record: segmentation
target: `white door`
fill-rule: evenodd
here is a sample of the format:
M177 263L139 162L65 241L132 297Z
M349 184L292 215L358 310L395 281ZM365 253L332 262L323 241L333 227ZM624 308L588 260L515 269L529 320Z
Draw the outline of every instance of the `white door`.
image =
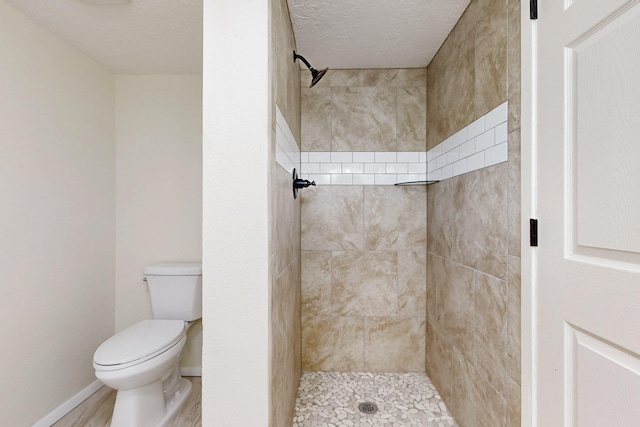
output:
M539 0L539 18L535 23L528 21L523 25L532 25L533 55L532 70L533 139L537 157L532 176L539 223L539 243L533 265L533 335L534 421L538 427L572 426L587 427L640 426L640 1L608 0Z

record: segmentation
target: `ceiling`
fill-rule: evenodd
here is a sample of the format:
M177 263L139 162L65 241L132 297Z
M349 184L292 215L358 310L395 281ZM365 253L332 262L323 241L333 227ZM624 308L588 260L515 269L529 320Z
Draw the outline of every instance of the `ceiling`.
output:
M289 8L298 52L303 55L317 68L397 68L424 67L429 63L471 0L288 0ZM40 25L55 33L115 72L129 74L169 74L200 73L202 66L202 0L135 0L123 5L91 5L78 0L4 0Z
M90 5L78 0L4 0L9 4L52 32L57 34L64 39L115 72L127 74L177 74L200 73L202 68L202 0L136 0L124 5Z
M470 2L470 0L288 0L298 53L306 57L316 69L327 67L341 69L358 68L406 68L427 66L442 44Z

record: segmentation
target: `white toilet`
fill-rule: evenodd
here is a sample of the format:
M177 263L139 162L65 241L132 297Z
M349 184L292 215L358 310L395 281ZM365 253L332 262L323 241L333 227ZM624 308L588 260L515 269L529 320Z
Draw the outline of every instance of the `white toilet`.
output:
M202 317L202 269L200 263L161 263L143 269L149 286L154 320L144 320L116 334L101 344L95 352L93 362L96 377L106 385L118 391L111 422L111 427L162 427L168 422L190 393L192 383L180 376L180 356L186 340L187 330L192 322Z

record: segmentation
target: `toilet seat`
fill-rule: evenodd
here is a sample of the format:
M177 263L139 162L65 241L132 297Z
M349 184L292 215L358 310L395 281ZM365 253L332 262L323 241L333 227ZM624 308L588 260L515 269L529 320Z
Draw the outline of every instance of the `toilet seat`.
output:
M95 351L93 365L96 370L118 370L134 366L153 358L177 344L186 333L184 321L180 320L144 320L118 333L107 340Z

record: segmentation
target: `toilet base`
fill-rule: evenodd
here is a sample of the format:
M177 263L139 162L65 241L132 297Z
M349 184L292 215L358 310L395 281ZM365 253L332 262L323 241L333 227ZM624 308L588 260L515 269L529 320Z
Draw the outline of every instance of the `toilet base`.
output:
M128 390L119 390L116 395L116 399L110 427L164 427L182 405L191 392L192 386L191 382L184 378L179 378L170 395L165 396L164 390L166 383L161 380L140 388Z
M178 410L183 404L187 398L190 394L192 389L192 383L188 380L184 378L180 378L178 382L178 386L175 390L172 395L166 398L166 412L164 417L160 422L159 427L164 427L167 422L171 420Z

